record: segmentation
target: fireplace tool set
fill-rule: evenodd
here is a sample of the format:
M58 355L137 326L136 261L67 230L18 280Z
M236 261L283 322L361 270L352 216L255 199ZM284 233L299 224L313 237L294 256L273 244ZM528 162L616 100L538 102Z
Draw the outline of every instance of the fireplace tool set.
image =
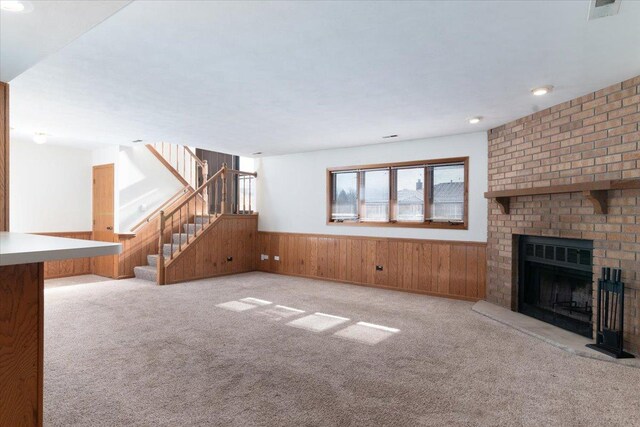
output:
M601 277L598 281L597 298L598 305L597 312L596 344L587 344L588 347L616 358L634 358L632 354L623 351L624 302L624 284L621 280L621 269L613 269L606 267L602 267Z

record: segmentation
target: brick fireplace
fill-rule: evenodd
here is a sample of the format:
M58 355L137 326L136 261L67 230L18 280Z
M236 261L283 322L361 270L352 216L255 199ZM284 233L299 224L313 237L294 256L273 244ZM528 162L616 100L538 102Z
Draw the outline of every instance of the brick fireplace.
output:
M640 75L633 78L522 118L489 131L489 193L510 190L525 194L490 199L487 254L488 264L487 300L514 310L519 310L518 248L522 236L544 236L556 238L577 239L592 242L593 280L597 279L603 266L623 269L622 280L626 285L625 308L625 349L640 355L640 189L637 185L640 179ZM543 187L552 187L559 191L553 194L540 194ZM525 189L535 189L527 195Z

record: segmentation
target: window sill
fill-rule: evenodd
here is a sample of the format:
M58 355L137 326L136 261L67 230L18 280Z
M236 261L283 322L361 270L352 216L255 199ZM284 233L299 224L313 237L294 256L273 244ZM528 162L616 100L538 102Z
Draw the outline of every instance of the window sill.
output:
M344 226L355 226L378 227L416 228L441 229L464 230L469 230L466 223L431 222L397 222L353 221L335 222L337 221L327 221L327 225Z

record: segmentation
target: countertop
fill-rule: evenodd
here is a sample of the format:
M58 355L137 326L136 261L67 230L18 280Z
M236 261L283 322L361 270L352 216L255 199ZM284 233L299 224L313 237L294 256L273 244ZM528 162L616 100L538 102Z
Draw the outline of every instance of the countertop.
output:
M41 262L45 261L119 254L122 250L120 244L114 243L36 235L10 232L0 232L0 266Z

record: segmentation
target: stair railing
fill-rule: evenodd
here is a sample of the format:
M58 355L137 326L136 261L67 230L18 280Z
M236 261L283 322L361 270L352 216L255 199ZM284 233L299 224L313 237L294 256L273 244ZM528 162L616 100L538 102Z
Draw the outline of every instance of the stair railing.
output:
M199 177L202 176L202 184L208 180L208 165L206 160L204 161L198 158L189 147L180 145L162 142L151 144L155 149L184 179L194 189L198 188L199 181Z
M252 181L257 177L257 173L253 173L230 169L224 163L222 168L206 180L188 197L168 212L160 210L159 231L158 270L158 284L165 284L164 269L165 262L164 249L165 241L171 243L171 249L168 256L170 260L174 258L174 254L182 250L183 244L187 245L206 229L208 225L220 215L224 214L243 215L254 213L251 204ZM238 196L239 202L232 207L229 203L228 180L236 178L244 184L238 186ZM173 234L178 236L178 243L174 243ZM240 200L247 200L246 204ZM207 195L213 196L211 200ZM191 220L192 216L194 220L192 224ZM178 232L174 233L177 227Z

